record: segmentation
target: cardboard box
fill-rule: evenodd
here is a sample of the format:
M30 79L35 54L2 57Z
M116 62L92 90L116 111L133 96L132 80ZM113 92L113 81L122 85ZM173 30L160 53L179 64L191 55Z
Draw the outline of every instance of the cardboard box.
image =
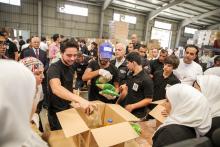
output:
M111 104L107 104L100 102L95 102L97 109L92 115L88 116L80 109L73 109L75 108L70 109L57 113L58 118L63 129L63 134L60 132L51 132L51 137L53 138L60 135L57 139L67 142L73 146L75 145L79 147L95 147L99 146L102 147L113 146L122 147L129 146L129 143L124 143L138 137L138 135L131 126L129 122L134 121L139 121L139 119L127 111L119 105ZM111 125L108 124L107 121L110 117L113 121ZM55 143L51 143L51 138L49 143L52 147L56 147ZM61 145L64 146L66 145Z

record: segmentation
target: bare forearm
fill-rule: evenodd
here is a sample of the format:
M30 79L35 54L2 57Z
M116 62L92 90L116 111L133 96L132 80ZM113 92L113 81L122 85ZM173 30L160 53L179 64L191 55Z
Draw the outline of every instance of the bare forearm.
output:
M78 102L82 100L84 98L79 97L78 95L74 94L63 87L61 86L57 87L53 90L53 92L54 94L60 98L70 101L73 101Z
M152 99L150 98L146 98L136 103L132 104L133 109L136 109L144 107L148 105L152 102Z
M86 72L83 74L82 79L83 81L87 81L90 80L99 75L99 70L95 70L97 71Z

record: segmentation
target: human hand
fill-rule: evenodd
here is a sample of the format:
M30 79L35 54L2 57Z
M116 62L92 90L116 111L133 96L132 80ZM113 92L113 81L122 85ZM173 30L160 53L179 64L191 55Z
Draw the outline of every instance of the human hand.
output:
M104 69L99 69L99 75L103 76L104 77L109 80L113 79L112 78L112 74L108 71Z
M125 108L127 111L132 112L133 110L134 109L132 104L128 104L130 105L126 105Z

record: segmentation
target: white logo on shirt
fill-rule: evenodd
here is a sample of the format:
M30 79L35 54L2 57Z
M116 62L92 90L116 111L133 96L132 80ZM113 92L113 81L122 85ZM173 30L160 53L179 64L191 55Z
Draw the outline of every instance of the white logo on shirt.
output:
M134 91L138 91L138 89L139 85L135 83L134 83L132 88Z

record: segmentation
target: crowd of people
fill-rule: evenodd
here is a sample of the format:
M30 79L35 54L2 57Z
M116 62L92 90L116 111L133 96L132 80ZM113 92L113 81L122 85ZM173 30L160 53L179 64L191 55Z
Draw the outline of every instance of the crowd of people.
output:
M0 138L0 146L11 146L32 144L32 146L48 146L32 131L30 123L35 124L42 132L42 127L37 116L43 107L48 110L48 119L51 130L58 130L62 129L57 117L56 113L70 108L70 103L75 102L75 107L82 107L89 116L96 107L91 101L98 100L107 103L117 104L120 105L140 119L145 121L151 118L147 113L155 107L150 102L165 99L167 99L167 106L163 113L167 118L164 123L158 128L153 137L153 146L156 147L167 145L191 138L206 136L212 139L212 135L220 126L220 88L218 85L220 82L220 56L215 56L213 63L206 67L207 69L202 68L201 63L207 61L206 54L198 58L199 48L194 45L186 45L184 53L179 56L177 48L171 52L166 49L153 49L149 56L147 46L140 43L136 34L131 35L131 43L127 44L117 42L114 49L111 43L106 42L99 45L93 41L88 49L86 41L82 39L66 38L59 34L54 34L51 38L53 42L48 46L45 37L41 37L33 36L25 42L19 37L18 46L9 39L9 34L7 30L0 31L0 67L1 71L0 80L6 82L2 82L0 92L1 105L0 110L1 120L0 122L3 132ZM113 85L119 96L110 98L100 94L100 89L96 85L101 76L108 81L108 83ZM84 88L88 89L88 101L72 91L74 88L80 90ZM9 135L12 141L6 141ZM13 92L8 91L13 88Z

